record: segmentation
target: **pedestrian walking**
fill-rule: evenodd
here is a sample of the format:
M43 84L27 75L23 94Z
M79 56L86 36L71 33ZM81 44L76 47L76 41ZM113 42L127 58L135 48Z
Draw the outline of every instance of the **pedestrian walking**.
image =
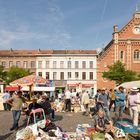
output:
M120 120L122 120L123 110L124 110L126 97L124 91L124 89L121 85L118 90L115 94L116 98L115 97L116 110L115 114L117 119Z
M113 104L114 106L114 111L115 113L116 106L115 101L115 97L116 99L115 94L116 90L112 91L114 90L110 89L110 95L111 93L110 97L110 101L109 110L110 111L112 107Z
M89 114L88 110L88 106L90 102L89 100L89 96L88 91L84 91L81 99L81 103L84 107L84 110L83 115L88 115Z
M20 91L18 91L16 95L11 97L11 98L6 102L12 106L13 121L13 124L11 128L10 129L11 131L15 129L18 129L19 125L18 124L20 117L22 108L22 104L25 103L25 98L22 97L22 92Z
M10 110L11 107L10 106L7 102L7 101L10 97L10 93L7 91L5 91L2 97L3 99L3 107L5 111Z
M98 97L97 101L99 105L98 109L102 108L105 112L106 117L109 119L110 118L109 105L108 106L109 97L108 92L107 94L105 89L104 87L101 91L101 93Z
M138 117L139 113L137 104L139 103L136 101L139 101L140 102L139 100L137 100L138 96L137 94L139 94L138 91L139 91L137 87L133 87L132 89L131 87L131 91L129 95L128 96L128 105L130 113L131 118L133 122L133 125L137 127L138 125Z
M65 111L71 111L71 92L68 90L66 90L65 95Z

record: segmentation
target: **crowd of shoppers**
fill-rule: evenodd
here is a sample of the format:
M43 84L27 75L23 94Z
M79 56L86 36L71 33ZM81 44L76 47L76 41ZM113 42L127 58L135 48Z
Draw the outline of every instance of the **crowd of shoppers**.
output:
M76 92L76 90L71 91L67 89L65 92L61 93L61 96L56 97L59 101L60 102L64 102L64 107L63 111L65 112L69 112L73 111L71 109L73 104L73 100L75 100L81 105L81 109L83 106L83 115L87 116L91 113L89 107L90 100L94 100L95 102L94 116L93 117L95 121L95 125L97 129L97 130L102 131L106 129L107 124L111 127L113 123L111 120L110 112L114 112L115 117L116 121L122 121L124 112L127 108L129 108L129 112L134 126L138 126L139 122L138 122L140 110L140 92L138 88L136 87L132 87L128 92L121 86L117 89L112 89L108 90L104 88L103 89L99 89L98 88L97 93L92 99L89 95L89 91L85 90L84 90L80 92ZM27 98L24 97L21 91L19 91L11 97L10 96L9 92L5 92L3 95L3 102L4 110L10 110L10 107L11 108L13 116L13 124L10 130L18 129L18 122L20 118L22 108L24 103L26 102ZM46 115L50 116L52 120L55 120L55 111L52 107L50 101L54 101L54 97L53 96L53 100L46 94L36 94L36 95L32 97L32 102L28 105L27 110L27 115L29 115L32 110L39 108L43 108L45 112Z

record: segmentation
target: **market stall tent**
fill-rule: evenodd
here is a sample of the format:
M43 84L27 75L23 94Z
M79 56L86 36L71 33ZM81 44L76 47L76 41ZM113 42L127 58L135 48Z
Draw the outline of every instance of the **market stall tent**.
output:
M29 87L30 97L31 98L32 87L36 86L37 85L46 85L49 81L44 78L40 76L34 75L30 75L26 76L22 78L16 80L10 83L11 86L17 86L21 87L28 86Z
M40 76L34 75L29 75L24 77L23 77L14 81L10 83L10 85L15 86L23 86L38 85L46 85L49 81L44 78Z
M32 91L55 91L55 87L32 87ZM29 87L28 86L26 86L20 89L23 91L29 91Z
M125 88L129 89L133 87L135 87L140 88L140 79L139 81L135 81L127 82L123 83L117 87L117 88L121 86L123 86Z

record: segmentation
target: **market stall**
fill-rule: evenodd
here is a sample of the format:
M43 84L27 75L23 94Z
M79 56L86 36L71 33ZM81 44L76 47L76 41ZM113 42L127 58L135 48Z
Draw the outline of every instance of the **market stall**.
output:
M22 87L28 86L30 94L30 99L31 97L32 88L35 86L41 86L39 85L43 86L44 84L44 86L48 84L46 83L50 82L48 81L44 78L36 75L30 75L26 76L22 78L16 80L10 83L11 86L15 86Z

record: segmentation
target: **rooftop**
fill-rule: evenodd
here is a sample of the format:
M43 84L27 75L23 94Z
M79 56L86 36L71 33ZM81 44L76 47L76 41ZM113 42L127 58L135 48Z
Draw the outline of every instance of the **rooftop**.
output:
M18 55L46 55L44 54L49 55L53 55L57 54L56 55L60 54L64 55L62 54L70 54L68 55L77 54L89 54L93 55L91 54L95 55L97 54L96 50L39 50L41 49L37 50L16 50L10 49L12 50L0 50L0 54L1 56L4 55L15 55L13 56Z

